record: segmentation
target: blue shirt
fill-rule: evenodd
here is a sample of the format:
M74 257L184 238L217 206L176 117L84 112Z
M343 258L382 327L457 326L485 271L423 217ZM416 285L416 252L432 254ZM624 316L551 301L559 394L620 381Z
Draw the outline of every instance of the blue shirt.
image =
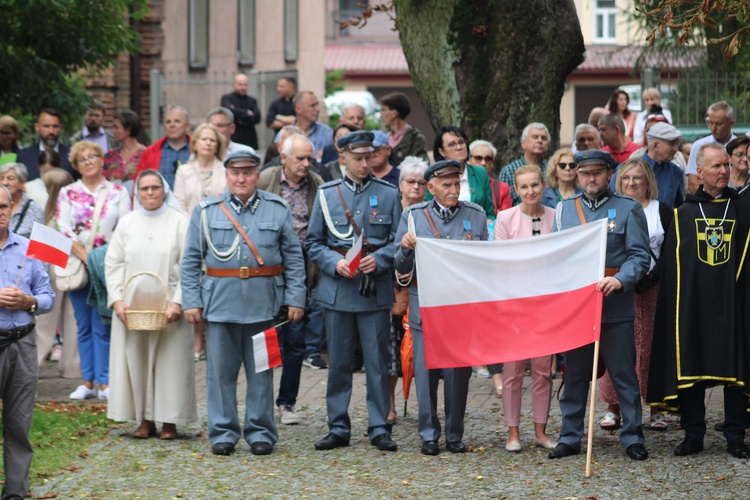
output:
M316 121L313 125L307 137L312 142L314 149L314 153L316 154L327 146L333 144L333 130L328 126ZM281 134L279 130L275 137L274 142L278 144ZM296 120L294 125L297 125Z
M15 287L18 280L20 269L21 279L18 286L24 293L34 296L37 301L37 310L35 314L40 314L48 312L53 308L55 295L51 287L49 277L41 261L33 258L24 259L30 241L8 230L8 238L3 248L0 249L0 288ZM26 311L17 310L13 311L0 307L0 330L11 330L26 326L34 322L33 315Z
M167 182L171 189L174 189L174 186L176 171L179 166L188 162L190 156L189 145L189 141L186 140L185 144L178 150L176 150L170 145L169 140L166 140L162 148L162 152L159 170L160 172Z
M684 201L684 178L682 169L672 162L657 163L645 152L642 157L652 168L656 181L658 189L658 201L662 202L673 208L679 207ZM610 183L610 187L614 192L617 176L620 165L615 170Z

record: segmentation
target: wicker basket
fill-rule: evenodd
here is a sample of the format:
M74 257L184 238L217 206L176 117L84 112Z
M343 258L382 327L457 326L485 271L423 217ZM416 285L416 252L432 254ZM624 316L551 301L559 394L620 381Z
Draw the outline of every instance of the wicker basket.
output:
M168 325L166 310L127 310L125 314L128 322L127 326L128 330L147 331L155 331L164 330ZM125 285L123 293L123 297L127 296L126 294L127 288L133 278L142 275L150 275L156 277L163 286L165 291L167 306L169 306L169 294L167 285L159 275L151 272L141 272L133 275L129 278Z

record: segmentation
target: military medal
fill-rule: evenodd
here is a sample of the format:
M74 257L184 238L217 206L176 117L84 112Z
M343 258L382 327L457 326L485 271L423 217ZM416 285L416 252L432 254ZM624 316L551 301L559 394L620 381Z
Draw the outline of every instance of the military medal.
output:
M471 232L471 225L469 220L464 220L464 225L466 232L467 230L466 239L468 240L472 240L473 236Z
M377 209L377 196L373 195L369 198L370 207L371 205L372 209L370 212L370 216L374 218L375 217L380 213Z
M616 227L615 219L616 215L616 210L614 209L609 209L608 212L608 222L607 226L610 233L613 233Z

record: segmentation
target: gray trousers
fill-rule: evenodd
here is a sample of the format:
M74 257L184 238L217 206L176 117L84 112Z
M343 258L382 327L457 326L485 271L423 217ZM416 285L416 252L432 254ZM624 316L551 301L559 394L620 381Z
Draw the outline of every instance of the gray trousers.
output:
M620 434L620 440L625 447L638 443L644 444L644 437L642 427L642 409L637 376L635 370L635 361L636 357L632 322L602 324L600 340L600 351L616 392L622 419L622 428ZM590 344L564 353L565 363L564 386L560 404L562 415L562 427L559 441L580 450L584 427L584 418L587 405L593 360L594 344Z
M268 370L255 374L252 336L272 326L273 321L248 324L206 322L207 373L206 378L208 429L209 440L212 445L222 442L236 444L243 435L247 443L264 442L274 445L279 440L274 420L273 395L273 370ZM244 426L240 426L237 407L237 381L240 368L243 364L247 381Z
M414 356L414 366L415 382L418 406L418 432L422 441L437 441L441 434L441 427L437 410L437 392L441 371L444 379L444 396L446 420L445 425L445 432L446 442L457 442L463 440L464 426L464 418L467 404L468 386L471 375L471 367L448 369L439 369L427 370L425 365L423 331L420 325L411 324L411 328Z
M25 337L11 343L0 350L0 397L3 403L2 414L2 421L4 441L3 448L5 482L2 491L2 499L24 499L29 491L29 475L33 452L29 437L37 385L38 373L36 346L36 333L33 331Z
M328 417L328 425L331 433L346 439L351 439L351 424L348 411L352 390L352 372L351 365L354 355L356 335L359 335L363 353L367 388L368 434L370 440L391 430L386 420L390 405L387 372L387 346L390 328L390 309L351 313L325 309L325 325L328 338L328 381L326 398Z

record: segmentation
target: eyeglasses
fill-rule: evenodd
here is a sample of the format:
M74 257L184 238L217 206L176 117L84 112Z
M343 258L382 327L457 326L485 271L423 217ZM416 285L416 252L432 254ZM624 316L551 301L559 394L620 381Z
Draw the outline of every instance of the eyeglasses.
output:
M491 163L495 161L493 156L481 156L475 155L471 157L476 163L480 163L483 161L487 163Z
M466 142L462 140L458 140L458 141L451 142L446 145L446 148L451 150L455 149L459 147L464 147L466 146Z
M93 162L97 159L102 157L99 155L89 155L91 156L79 158L76 163L79 164L85 164Z
M0 130L0 135L10 136L15 134L15 132L8 130Z
M152 192L150 191L156 192L161 190L164 188L160 185L154 185L152 186L145 186L139 187L139 191L146 192Z
M228 123L221 123L217 124L214 124L214 126L220 129L222 129L230 126L232 124Z
M402 181L404 182L411 186L415 185L415 184L419 186L420 187L425 187L427 184L427 182L423 180L420 180L409 179Z
M562 162L558 163L558 165L559 168L564 170L567 169L575 169L575 163L573 162L567 163Z
M736 152L738 153L732 153L732 156L736 158L750 158L750 156L746 153Z
M635 184L639 184L644 180L644 176L623 176L620 181L624 184L626 184L632 182Z

